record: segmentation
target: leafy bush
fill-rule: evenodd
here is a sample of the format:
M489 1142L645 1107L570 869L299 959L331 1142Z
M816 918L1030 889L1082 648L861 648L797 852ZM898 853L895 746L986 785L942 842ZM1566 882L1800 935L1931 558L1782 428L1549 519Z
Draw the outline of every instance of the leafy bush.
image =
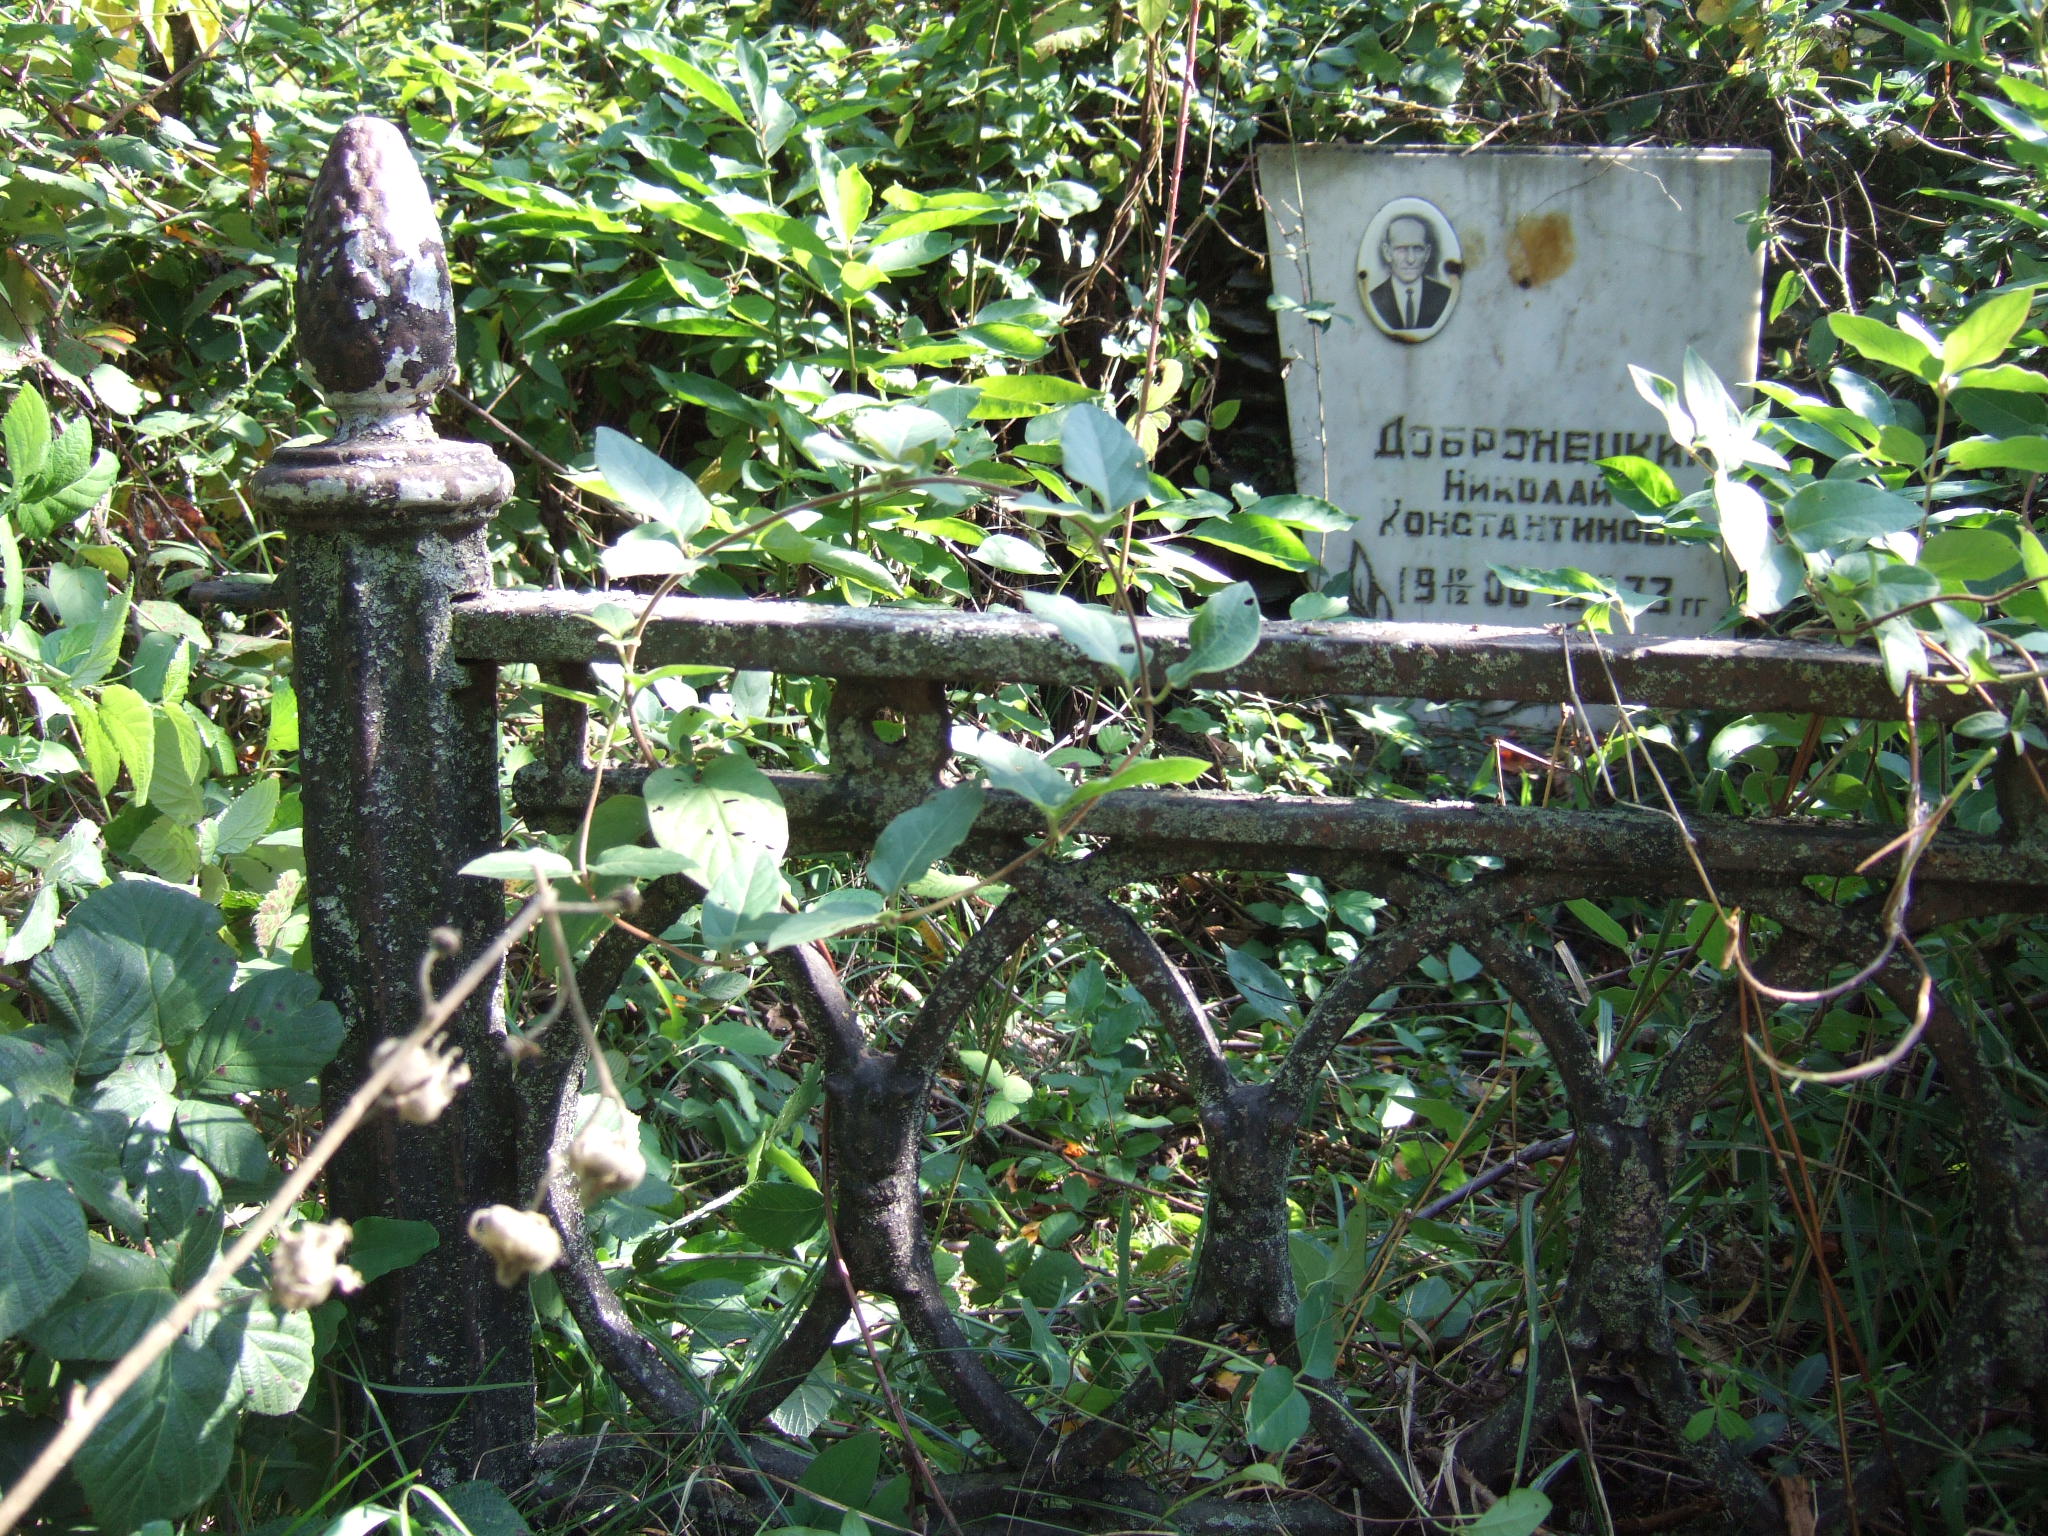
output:
M0 1275L0 1336L27 1345L27 1369L57 1387L121 1356L211 1264L220 1250L229 1208L267 1195L278 1177L267 1142L289 1128L340 1041L343 1022L309 975L265 961L237 965L216 906L154 879L129 879L104 887L77 904L31 973L53 1021L0 1035L0 1143L11 1148L11 1171L0 1175L0 1228L11 1260ZM250 1272L128 1393L73 1465L97 1518L112 1531L187 1512L211 1494L225 1475L242 1415L289 1415L305 1395L316 1362L312 1320L272 1304L265 1280Z

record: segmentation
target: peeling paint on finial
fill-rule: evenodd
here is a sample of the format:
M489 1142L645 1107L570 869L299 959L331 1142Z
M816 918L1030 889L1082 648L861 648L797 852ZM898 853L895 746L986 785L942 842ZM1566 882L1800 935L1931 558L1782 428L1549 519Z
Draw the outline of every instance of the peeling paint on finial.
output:
M314 186L299 254L297 308L300 353L328 404L341 418L334 442L364 437L432 437L424 414L436 393L456 377L452 288L442 239L426 184L399 129L381 119L361 115L343 124Z

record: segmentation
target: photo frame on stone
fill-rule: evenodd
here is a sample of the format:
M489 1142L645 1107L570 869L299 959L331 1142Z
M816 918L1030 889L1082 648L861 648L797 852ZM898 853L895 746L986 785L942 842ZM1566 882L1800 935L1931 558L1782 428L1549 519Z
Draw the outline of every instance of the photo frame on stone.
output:
M1400 196L1385 203L1372 218L1360 246L1357 266L1359 289L1366 316L1380 332L1398 343L1413 344L1428 341L1443 329L1458 306L1464 271L1463 252L1455 227L1442 210L1420 196Z

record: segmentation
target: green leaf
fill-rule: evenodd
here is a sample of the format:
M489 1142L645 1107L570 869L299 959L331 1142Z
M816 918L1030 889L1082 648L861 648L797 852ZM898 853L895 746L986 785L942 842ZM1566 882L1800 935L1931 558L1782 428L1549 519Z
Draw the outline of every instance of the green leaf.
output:
M1357 518L1328 501L1317 497L1295 494L1285 494L1259 498L1243 509L1247 513L1272 519L1288 526L1332 533L1347 532L1357 522Z
M1548 1517L1552 1508L1552 1501L1540 1490L1525 1487L1511 1490L1469 1524L1459 1528L1467 1536L1531 1536Z
M230 1397L243 1411L275 1416L290 1413L299 1406L311 1381L315 1365L313 1324L308 1314L275 1307L265 1292L230 1293L205 1340L231 1367Z
M799 1523L814 1523L832 1530L841 1527L840 1510L865 1510L874 1495L881 1456L881 1439L877 1432L870 1430L831 1443L815 1457L800 1479L800 1487L826 1503L799 1499L794 1514Z
M100 720L128 769L136 805L148 805L155 758L155 730L152 707L139 693L124 684L110 683L102 689L100 697Z
M47 1353L61 1360L111 1361L119 1358L176 1303L169 1266L161 1259L93 1236L81 1253L82 1264L62 1299L29 1332L30 1341Z
M280 800L280 782L274 775L259 779L231 802L215 821L215 860L245 853L271 830Z
M1792 544L1807 553L1863 542L1916 528L1922 516L1922 508L1903 497L1868 482L1848 480L1820 480L1801 487L1785 500L1782 511L1786 533Z
M1933 534L1923 547L1918 564L1941 578L1944 586L1957 587L1966 582L1990 582L2002 577L2021 563L2021 551L2010 536L1996 529L1951 527Z
M1299 1018L1299 1008L1289 985L1275 970L1246 950L1224 946L1223 952L1229 977L1240 993L1246 1006L1255 1017L1283 1024L1294 1022Z
M1216 766L1208 759L1186 756L1165 756L1136 760L1109 777L1087 781L1069 797L1066 808L1071 809L1113 791L1157 785L1192 783Z
M132 1530L150 1518L176 1518L198 1506L223 1479L232 1454L236 1418L232 1371L216 1350L188 1339L180 1339L125 1393L80 1450L72 1465L99 1522L106 1529Z
M1888 364L1930 383L1939 377L1942 367L1927 346L1916 337L1870 317L1835 313L1827 318L1829 326L1837 338L1868 359Z
M994 787L1016 794L1049 815L1060 809L1072 795L1075 788L1060 770L1046 762L1043 757L992 732L969 733L963 729L956 743L958 749L981 763Z
M501 1489L493 1483L479 1480L460 1484L446 1490L445 1501L467 1529L468 1536L533 1536L532 1530L518 1509Z
M1670 436L1683 447L1690 448L1696 440L1697 434L1694 422L1679 401L1678 387L1663 377L1631 364L1628 371L1639 395L1663 416Z
M684 858L686 875L727 903L753 888L761 862L778 867L788 845L788 821L774 784L742 753L730 750L707 763L700 776L679 768L661 769L650 775L643 791L650 828L658 844Z
M1945 372L1954 373L1988 364L2000 356L2026 320L2034 298L2034 289L2027 287L1994 294L1975 305L1943 339L1941 363Z
M1236 582L1212 594L1197 612L1189 629L1189 653L1185 659L1168 667L1165 675L1170 686L1181 688L1198 676L1230 669L1249 657L1258 645L1261 617L1255 591L1248 582Z
M1255 1447L1281 1456L1308 1432L1311 1405L1296 1385L1293 1372L1277 1364L1264 1367L1254 1384L1246 1409L1247 1437Z
M867 867L867 879L887 897L892 897L953 851L967 837L986 800L980 784L964 783L949 787L892 819L877 839Z
M0 1250L7 1258L0 1266L0 1339L10 1338L41 1317L68 1292L87 1264L88 1246L84 1214L73 1196L59 1184L20 1173L0 1174Z
M463 865L458 873L467 876L506 881L536 881L572 877L575 873L574 865L565 855L546 848L527 848L502 850L480 856Z
M175 1124L187 1147L220 1178L224 1192L231 1196L267 1194L280 1177L269 1157L262 1138L241 1109L232 1104L185 1098L177 1104Z
M232 1094L294 1087L314 1077L332 1059L345 1033L345 1023L333 1005L320 999L318 982L311 974L284 967L259 969L213 1011L207 1022L186 1046L184 1080L194 1094L225 1097Z
M870 923L884 910L885 900L878 892L858 889L843 889L827 893L809 906L774 923L760 939L763 948L770 951L818 941Z
M1047 575L1056 573L1057 568L1041 548L1015 535L995 534L987 537L977 546L967 551L969 558L992 568L1025 575Z
M687 541L708 523L714 510L692 479L634 441L607 427L598 427L595 437L595 459L606 496L643 518L669 528L679 540Z
M1187 537L1234 551L1259 562L1294 571L1313 570L1318 563L1305 544L1290 528L1274 519L1250 512L1240 512L1226 517L1210 518L1187 532Z
M44 399L34 386L24 384L0 421L0 439L6 447L10 480L17 495L25 494L33 483L43 476L50 459L52 432L51 418ZM25 529L33 538L49 530Z
M414 1263L439 1247L439 1234L430 1222L366 1216L352 1222L352 1236L346 1259L369 1282Z
M49 1099L26 1107L15 1140L14 1152L22 1168L61 1180L83 1204L138 1242L144 1235L146 1218L129 1193L122 1161L123 1146L130 1125L96 1098L89 1109L80 1109Z
M1150 495L1150 475L1145 456L1134 438L1114 416L1094 404L1073 405L1061 419L1059 441L1066 475L1092 490L1105 513L1116 514Z
M979 420L1004 419L1038 416L1059 408L1097 400L1098 392L1074 381L1043 374L1008 374L988 376L978 381L979 396L970 418Z
M744 1234L770 1252L786 1252L821 1230L825 1210L820 1192L781 1182L758 1182L747 1187L731 1206L732 1223Z
M1037 617L1053 625L1067 642L1087 657L1110 668L1128 682L1136 680L1140 657L1130 621L1102 605L1083 604L1056 593L1026 592L1023 599L1027 608Z
M2030 435L2004 438L1976 437L1952 444L1947 452L1951 467L1969 470L1996 468L2012 469L2035 473L2048 472L2048 436Z
M1590 931L1626 956L1632 951L1632 941L1626 931L1614 918L1593 902L1581 899L1567 901L1566 906Z
M206 775L206 754L197 726L181 706L168 706L152 711L154 766L149 804L169 818L188 827L196 825L207 813L204 786Z
M189 893L153 881L130 879L97 891L74 907L56 942L36 961L33 978L67 1029L51 1043L70 1052L78 1075L102 1076L131 1054L181 1042L201 1026L227 992L233 979L234 955L218 937L219 910Z

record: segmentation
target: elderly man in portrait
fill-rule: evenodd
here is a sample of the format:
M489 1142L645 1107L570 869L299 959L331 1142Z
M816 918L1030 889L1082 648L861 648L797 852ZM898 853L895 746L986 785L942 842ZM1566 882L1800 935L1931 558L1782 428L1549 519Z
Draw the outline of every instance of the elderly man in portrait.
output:
M1415 332L1431 330L1443 318L1452 290L1433 277L1438 265L1437 235L1429 220L1413 215L1402 215L1390 220L1380 246L1381 259L1390 276L1370 291L1369 298L1379 318L1390 331Z

